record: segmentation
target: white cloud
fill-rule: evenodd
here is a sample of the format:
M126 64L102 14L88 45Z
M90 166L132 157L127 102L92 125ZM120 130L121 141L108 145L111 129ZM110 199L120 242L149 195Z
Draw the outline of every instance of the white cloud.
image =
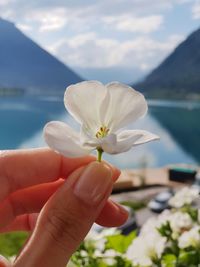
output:
M196 0L194 6L193 4L192 10L193 18L196 19L200 19L200 0Z
M163 22L164 21L163 16L159 15L154 15L143 17L136 17L132 16L122 15L123 16L107 17L103 18L103 21L107 24L118 30L123 31L135 32L142 33L150 33L155 31L159 29Z
M77 35L72 38L68 40L68 45L73 48L77 48L80 47L91 40L95 40L96 38L96 33L94 32L87 32L89 33L81 34Z
M26 16L26 20L31 20L35 22L39 23L39 31L42 32L49 31L53 31L58 30L64 27L67 23L67 13L65 9L61 8L54 8L53 10L45 9L41 9L36 11L32 11Z
M31 26L27 24L17 23L16 25L20 30L24 32L28 32L32 31L32 27Z
M2 8L0 12L5 17L24 25L37 24L35 28L41 33L62 30L67 24L68 30L75 31L78 33L86 31L99 30L103 28L105 29L108 24L113 28L122 31L141 33L150 33L156 31L162 26L164 19L162 13L173 8L177 4L184 3L193 0L156 0L152 1L148 0L97 0L93 2L90 0L78 1L53 0L49 1L45 0L41 1L37 0L0 0L0 5L2 2Z
M144 71L150 69L161 61L179 42L183 40L183 36L173 35L169 37L161 42L147 36L138 37L131 40L124 40L120 41L116 39L99 37L98 35L93 32L88 32L88 33L75 36L69 40L68 39L58 42L54 45L49 46L49 50L70 65L73 66L85 68L106 68L119 66L123 67L136 67Z
M12 2L12 0L0 0L0 6L5 6Z
M193 0L177 0L175 1L179 4L185 4L190 3L195 1Z

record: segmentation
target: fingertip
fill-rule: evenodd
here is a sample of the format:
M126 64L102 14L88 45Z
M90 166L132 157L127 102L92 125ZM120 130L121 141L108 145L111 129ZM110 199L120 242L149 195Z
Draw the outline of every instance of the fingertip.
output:
M105 161L103 161L105 165L106 164L112 171L113 177L113 181L115 182L119 177L121 173L121 170L119 169L115 166Z
M129 216L129 213L126 208L125 208L121 205L115 202L112 202L112 203L115 207L116 211L118 212L119 216L121 219L122 224L126 222Z
M1 255L0 256L0 267L11 267L11 264L6 258Z
M117 203L113 202L114 201L109 200L105 205L96 221L99 225L106 227L117 227L123 225L127 220L129 216L129 214L127 210L123 207Z
M119 177L121 174L121 170L117 169L119 168L114 167L113 176L114 181L116 181Z

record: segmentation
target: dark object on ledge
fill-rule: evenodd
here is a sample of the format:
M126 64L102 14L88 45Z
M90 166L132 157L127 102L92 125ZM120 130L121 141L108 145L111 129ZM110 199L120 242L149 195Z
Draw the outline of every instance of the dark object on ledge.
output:
M165 191L160 193L154 198L149 202L148 207L150 210L156 213L160 213L166 209L169 208L168 202L170 198L174 195L174 191L171 189L169 189Z
M127 220L122 226L118 227L119 231L120 229L123 235L127 235L134 230L137 229L137 224L136 220L135 213L130 207L124 206L125 209L129 212L129 216Z
M169 180L179 182L193 182L195 180L195 176L197 172L195 169L185 168L170 168L169 171Z

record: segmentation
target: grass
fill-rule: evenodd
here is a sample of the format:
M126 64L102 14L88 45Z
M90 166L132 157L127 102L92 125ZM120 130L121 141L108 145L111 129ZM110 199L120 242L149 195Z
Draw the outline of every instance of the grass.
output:
M28 235L28 233L24 232L15 232L11 233L8 233L0 234L0 254L6 257L10 257L18 254L21 248L27 239Z

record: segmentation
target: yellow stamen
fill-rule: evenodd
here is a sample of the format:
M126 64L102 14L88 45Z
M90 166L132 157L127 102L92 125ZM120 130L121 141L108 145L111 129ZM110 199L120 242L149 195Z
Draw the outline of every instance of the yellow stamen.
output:
M105 126L101 126L99 129L99 131L97 131L96 136L98 138L103 138L107 136L109 132L109 128L108 128Z

